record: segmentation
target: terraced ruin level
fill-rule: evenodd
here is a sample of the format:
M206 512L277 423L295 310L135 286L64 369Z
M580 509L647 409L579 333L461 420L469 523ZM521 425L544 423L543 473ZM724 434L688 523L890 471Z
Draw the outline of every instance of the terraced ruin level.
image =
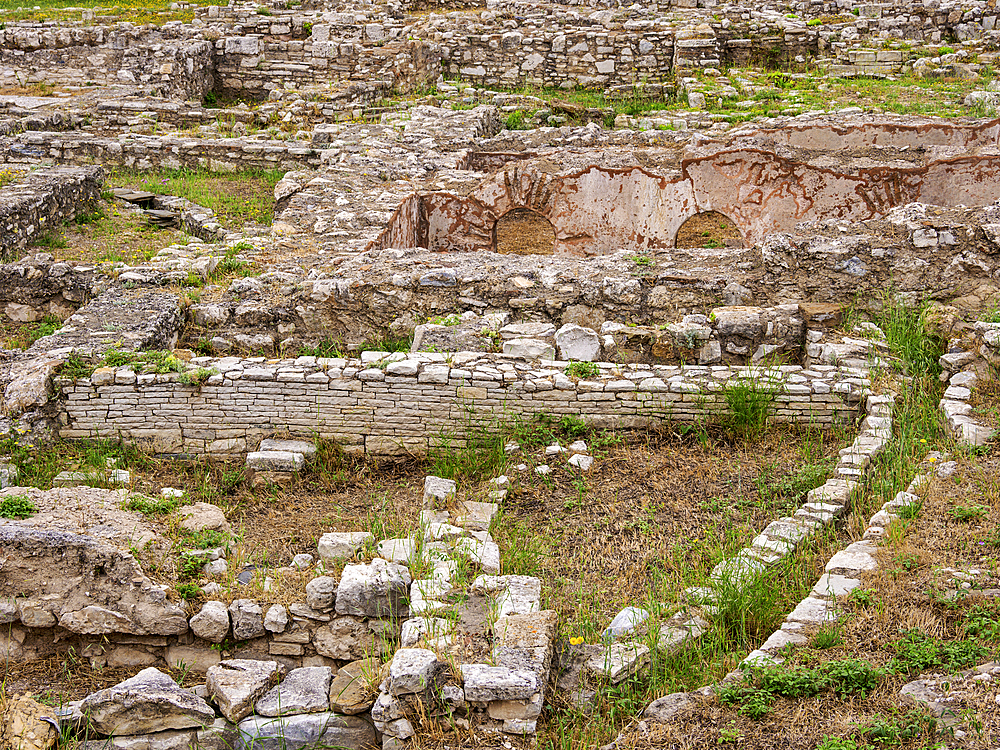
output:
M352 3L146 3L133 8L0 3L0 746L26 750L222 750L501 748L848 750L1000 747L1000 487L995 437L1000 417L1000 96L995 9L987 2L784 2L753 6L689 0L623 6L606 0Z

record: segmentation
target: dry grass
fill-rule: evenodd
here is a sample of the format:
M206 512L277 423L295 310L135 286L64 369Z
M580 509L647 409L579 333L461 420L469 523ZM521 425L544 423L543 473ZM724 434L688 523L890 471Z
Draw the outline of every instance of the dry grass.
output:
M880 569L864 578L863 587L872 593L872 600L865 604L842 598L841 644L830 649L805 648L794 652L793 663L814 666L833 659L860 659L884 668L896 654L892 644L914 629L934 638L957 643L968 643L963 623L970 608L985 601L975 590L1000 588L1000 454L994 449L988 456L963 458L954 477L934 480L917 519L900 522L879 552ZM777 699L772 712L759 722L739 714L735 707L723 705L713 697L700 701L670 725L654 725L650 734L631 733L624 748L714 748L730 742L748 750L770 750L777 747L811 750L826 736L844 738L856 733L862 725L901 716L914 707L899 697L899 689L917 674L889 674L869 696L841 700L827 692L815 698ZM950 748L996 748L1000 742L1000 709L992 683L980 682L953 705L961 728L968 733L963 739L939 736ZM981 571L974 588L958 598L944 596L955 584L942 568ZM981 506L984 512L972 520L958 520L955 507ZM898 743L901 748L930 748L927 736ZM989 651L978 664L1000 656L1000 643L984 642Z
M543 578L547 604L559 611L562 621L579 634L594 635L623 607L630 605L668 608L676 603L680 588L691 579L707 573L724 555L734 553L772 520L797 508L801 493L812 487L804 484L788 492L808 452L812 463L843 448L843 437L827 434L772 430L754 443L729 443L718 437L701 442L689 435L647 433L638 441L611 447L586 476L561 468L562 461L552 461L553 473L543 480L529 471L516 478L497 535L501 545L516 546L520 540L538 540L537 569L523 571ZM819 464L817 485L826 479L827 466Z

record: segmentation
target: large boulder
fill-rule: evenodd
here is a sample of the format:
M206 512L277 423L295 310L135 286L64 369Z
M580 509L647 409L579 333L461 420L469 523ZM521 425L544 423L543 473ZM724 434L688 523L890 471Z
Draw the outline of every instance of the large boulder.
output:
M182 729L207 726L213 723L216 717L215 713L205 701L192 692L182 689L174 680L154 667L141 670L137 675L114 686L89 695L82 703L80 709L98 732L108 735L142 734L173 729Z

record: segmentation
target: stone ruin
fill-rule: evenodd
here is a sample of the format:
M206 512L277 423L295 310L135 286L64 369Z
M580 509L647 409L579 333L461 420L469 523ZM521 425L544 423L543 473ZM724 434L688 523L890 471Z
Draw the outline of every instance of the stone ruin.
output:
M55 96L0 95L0 166L24 172L0 193L0 312L15 322L58 316L64 326L24 351L0 351L1 434L26 442L113 436L166 456L232 458L275 480L302 467L315 437L337 441L347 452L374 456L425 454L440 431L515 415L574 415L599 426L640 427L670 419L693 422L724 412L726 384L756 378L775 392L776 419L821 424L861 421L859 436L829 481L719 572L753 574L835 519L887 436L887 404L870 393L869 370L888 350L878 329L842 332L844 304L891 288L912 300L929 297L973 313L996 303L1000 289L1000 121L797 111L736 126L703 110L707 98L736 95L734 69L748 65L816 66L835 75L974 77L996 58L996 11L988 2L794 2L752 8L691 0L634 4L492 0L484 8L412 2L344 4L308 2L194 7L192 21L139 26L84 9L80 21L0 23L0 88L55 85ZM554 679L556 613L540 610L541 580L503 574L489 524L504 498L506 477L495 478L491 504L456 500L454 486L429 476L420 528L403 540L375 540L362 533L324 535L304 602L214 601L187 613L140 567L128 548L165 542L121 506L128 490L31 490L43 512L28 521L1 521L0 650L6 660L40 659L71 646L94 664L142 669L136 676L49 717L67 726L88 717L98 735L84 747L276 747L283 741L401 749L424 713L513 735L532 734ZM273 226L226 230L210 211L178 197L154 198L193 239L137 264L61 261L31 248L38 235L90 208L113 168L281 169ZM969 416L968 391L974 361L998 361L1000 326L980 322L947 357L953 384L941 405L954 433L980 445L992 435ZM640 668L646 655L626 637L609 648L584 647L561 673L557 689L581 692L592 679L619 681ZM522 86L601 90L607 99L687 99L683 113L636 116L509 92ZM186 305L176 287L191 276L207 281L226 257L259 265L263 273L233 281L215 300ZM100 366L110 351L186 350L185 372L158 374L133 365ZM476 568L462 627L441 617L459 559ZM705 626L692 606L661 630L662 649L680 649ZM366 340L413 334L410 353L358 351ZM158 670L180 662L207 676L192 693ZM328 577L323 570L378 542L375 556ZM339 341L344 357L297 356L299 349ZM0 494L19 493L14 466L1 466ZM532 109L528 131L503 129L506 116ZM988 88L971 99L987 115L1000 96ZM944 40L959 40L960 51L916 56ZM435 87L436 95L407 105L387 101ZM571 462L585 471L592 457L571 445ZM568 374L571 361L596 363L582 376ZM629 615L612 635L625 637L637 624ZM697 238L707 226L720 236L709 245ZM92 365L84 375L65 366L81 359Z

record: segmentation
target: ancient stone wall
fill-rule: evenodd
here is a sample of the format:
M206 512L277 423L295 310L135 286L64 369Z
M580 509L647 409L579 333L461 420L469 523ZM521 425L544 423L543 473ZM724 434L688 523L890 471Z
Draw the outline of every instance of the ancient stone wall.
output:
M70 167L53 167L30 172L22 179L0 189L0 260L10 260L27 247L42 231L74 217L78 211L99 199L104 177L101 167L78 168Z
M226 172L244 169L291 170L319 166L320 152L303 144L266 141L249 141L237 138L212 140L187 140L179 138L132 135L112 138L79 133L32 132L9 138L0 138L0 161L29 164L49 160L71 164L91 164L96 162L111 165L121 165L141 170L159 168L187 168Z
M43 27L20 26L0 31L0 87L43 83L61 85L93 86L119 83L138 84L169 98L200 100L213 86L212 44L200 39L171 38L159 32L151 34L139 28L121 29L98 26L54 29Z
M286 87L310 87L337 81L353 80L370 82L383 81L402 94L431 86L440 74L440 52L436 47L417 41L395 41L368 43L352 38L332 38L330 25L315 25L310 38L301 41L253 36L228 37L215 42L215 68L218 91L226 95L262 98Z
M448 363L444 354L398 354L366 353L361 360L301 358L274 364L253 360L203 358L207 378L201 386L181 383L176 375L137 374L129 368L100 368L88 379L58 379L65 410L64 438L120 437L162 453L243 453L265 437L277 434L337 440L348 451L372 454L424 454L444 430L461 435L470 425L470 412L486 420L541 413L577 416L591 423L622 427L642 426L667 420L698 421L726 410L725 385L747 378L774 392L775 419L828 425L855 417L866 380L859 371L828 366L762 368L627 366L599 364L599 376L576 380L563 373L567 363L533 363L492 355L456 353Z
M16 262L0 266L0 312L11 320L18 322L37 321L50 314L64 320L91 296L96 286L100 286L94 266L73 262L61 262L53 263L51 254L40 254L33 256L28 256Z

